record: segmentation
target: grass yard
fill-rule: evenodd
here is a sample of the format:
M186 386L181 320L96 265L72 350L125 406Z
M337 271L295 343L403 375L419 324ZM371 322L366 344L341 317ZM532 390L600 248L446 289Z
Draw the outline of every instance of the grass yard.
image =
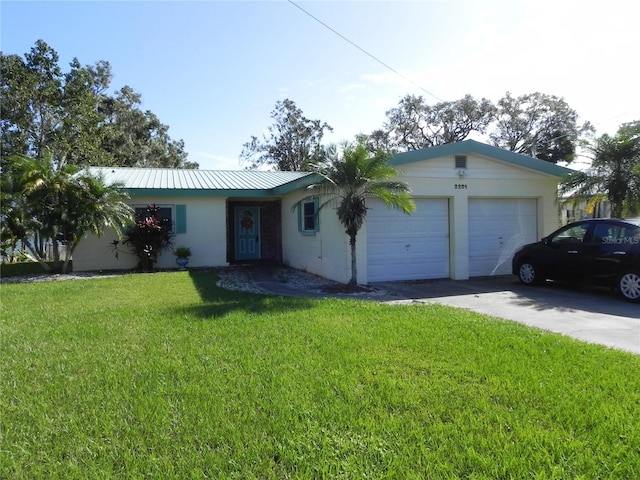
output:
M444 306L392 306L363 301L278 298L228 291L215 287L216 275L204 272L177 272L1 286L0 479L108 479L112 478L213 479L363 478L380 479L640 479L640 357Z

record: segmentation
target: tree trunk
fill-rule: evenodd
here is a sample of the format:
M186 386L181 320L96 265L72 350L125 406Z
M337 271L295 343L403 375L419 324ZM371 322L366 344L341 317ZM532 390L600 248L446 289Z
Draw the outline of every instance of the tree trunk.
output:
M65 272L61 272L61 264L59 248L59 243L57 239L53 238L52 239L53 266L54 271L63 273Z
M32 254L35 260L42 266L45 271L49 271L50 269L49 265L46 263L45 259L41 256L36 248L25 238L21 239L23 246L27 248Z
M351 278L348 285L357 285L357 276L356 253L356 235L350 235L351 259Z
M68 241L65 250L65 255L64 259L61 264L61 273L65 274L69 272L69 267L73 251L74 251L76 246L78 245L79 241L73 241L75 242Z

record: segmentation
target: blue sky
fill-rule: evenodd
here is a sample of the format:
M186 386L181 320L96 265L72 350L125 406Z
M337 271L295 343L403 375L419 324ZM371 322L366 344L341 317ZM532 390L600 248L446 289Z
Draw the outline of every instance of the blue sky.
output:
M467 94L496 101L508 91L518 95L537 91L563 97L582 117L595 125L598 133L615 133L620 123L640 119L637 67L640 5L635 1L609 0L605 2L492 0L424 1L296 1L296 4L402 75L396 74L350 44L287 1L16 1L0 2L2 53L24 55L41 38L57 51L64 71L74 56L84 65L107 59L112 65L114 90L129 85L143 96L143 108L153 111L169 128L170 137L184 140L190 160L198 162L201 169L243 169L238 159L243 145L253 135L260 136L271 123L270 113L279 99L291 98L308 118L320 119L335 128L328 141L352 140L358 132L367 133L383 124L386 112L408 93L424 96L430 102L457 100Z

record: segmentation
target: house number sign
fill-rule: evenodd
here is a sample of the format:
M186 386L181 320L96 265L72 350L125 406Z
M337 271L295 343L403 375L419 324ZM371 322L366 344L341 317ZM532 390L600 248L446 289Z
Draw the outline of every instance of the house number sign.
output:
M454 184L454 189L466 189L468 188L467 184L463 184L459 183L458 184Z

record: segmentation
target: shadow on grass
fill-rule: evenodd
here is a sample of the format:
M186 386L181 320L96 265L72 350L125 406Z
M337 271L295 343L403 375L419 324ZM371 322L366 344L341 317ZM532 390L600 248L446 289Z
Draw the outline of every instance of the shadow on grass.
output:
M279 312L297 310L306 310L314 307L316 303L313 299L300 297L277 297L259 294L228 290L215 285L219 278L216 272L208 271L191 271L190 276L202 300L202 304L181 309L182 313L187 313L204 320L224 316L231 313L240 311L249 314L268 314L272 312Z

